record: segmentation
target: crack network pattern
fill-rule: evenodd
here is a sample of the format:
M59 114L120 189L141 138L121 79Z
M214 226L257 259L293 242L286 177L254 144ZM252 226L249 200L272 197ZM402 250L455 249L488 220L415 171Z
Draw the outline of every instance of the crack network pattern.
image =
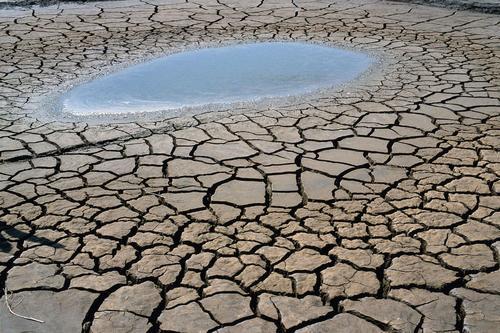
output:
M14 293L10 298L16 311L47 321L42 325L11 316L5 308L5 294L0 303L0 331L84 332L496 332L500 321L500 219L499 180L500 166L500 97L499 16L375 0L334 1L272 0L132 0L1 10L0 23L0 286ZM89 77L106 68L198 44L271 39L322 42L373 52L386 59L382 69L345 90L269 107L259 107L159 120L101 125L37 120L32 113L38 99L70 81Z

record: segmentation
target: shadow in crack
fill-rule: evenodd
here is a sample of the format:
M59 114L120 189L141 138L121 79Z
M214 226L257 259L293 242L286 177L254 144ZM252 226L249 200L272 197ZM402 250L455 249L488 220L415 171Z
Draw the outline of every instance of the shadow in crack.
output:
M63 248L63 246L52 240L42 237L31 235L23 231L19 230L14 227L7 226L4 222L0 221L0 252L9 252L13 249L12 243L8 241L5 237L6 234L17 240L27 241L40 244L41 245L46 245L55 248Z

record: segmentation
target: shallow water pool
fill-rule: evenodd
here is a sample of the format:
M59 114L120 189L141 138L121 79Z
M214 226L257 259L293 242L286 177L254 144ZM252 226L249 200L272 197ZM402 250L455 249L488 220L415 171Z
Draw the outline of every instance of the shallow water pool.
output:
M292 42L262 42L200 49L173 54L121 70L74 87L58 98L56 110L80 116L89 116L101 114L120 114L168 110L224 104L238 102L257 101L267 98L298 95L325 88L333 87L353 79L367 69L374 59L365 54L316 44Z

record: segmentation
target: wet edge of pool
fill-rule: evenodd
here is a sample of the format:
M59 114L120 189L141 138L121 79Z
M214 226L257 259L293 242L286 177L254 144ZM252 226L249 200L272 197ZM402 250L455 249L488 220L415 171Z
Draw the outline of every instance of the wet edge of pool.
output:
M340 93L344 96L354 92L365 83L379 79L385 67L390 61L380 51L366 50L354 47L348 43L342 44L324 41L293 39L259 39L257 40L226 40L218 42L209 42L178 47L168 51L142 57L134 61L125 62L104 67L95 73L83 74L81 78L66 81L52 88L50 94L46 93L31 97L24 110L29 111L28 116L34 118L41 123L85 123L92 125L146 123L211 116L215 120L218 114L222 117L228 114L254 113L271 109L285 107L295 104L310 103L315 100L332 97L332 93ZM199 106L186 107L161 111L141 112L121 114L76 115L70 113L57 111L56 104L60 96L77 86L130 67L174 54L208 48L226 47L233 45L260 43L265 42L291 42L320 45L364 54L374 60L369 67L355 78L333 86L318 89L295 95L284 96L264 97L257 100L225 103L207 104Z

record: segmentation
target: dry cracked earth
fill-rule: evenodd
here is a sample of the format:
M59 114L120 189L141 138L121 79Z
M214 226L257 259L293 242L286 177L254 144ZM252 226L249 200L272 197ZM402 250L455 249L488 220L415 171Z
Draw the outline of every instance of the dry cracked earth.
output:
M79 4L67 3L45 7L0 9L0 296L0 332L221 332L498 332L500 323L500 200L498 194L500 187L500 16L376 0L301 1L267 0L135 0ZM74 80L87 78L113 65L136 61L193 45L272 39L322 42L370 52L382 60L370 74L344 89L298 101L204 113L196 116L105 124L36 119L39 98ZM7 304L18 314L44 320L41 324L9 313Z

